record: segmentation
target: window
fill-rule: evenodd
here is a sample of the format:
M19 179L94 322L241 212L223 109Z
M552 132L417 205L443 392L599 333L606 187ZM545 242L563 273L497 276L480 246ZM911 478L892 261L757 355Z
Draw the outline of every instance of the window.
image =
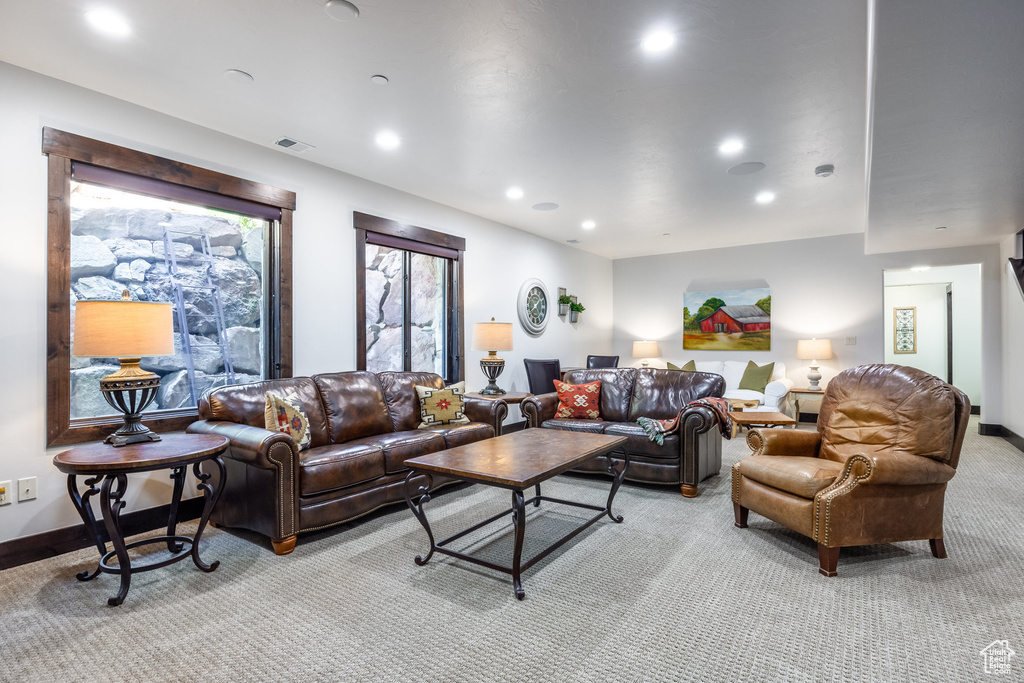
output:
M464 379L462 360L464 351L463 324L462 260L465 249L465 239L356 212L354 218L357 240L357 362L358 369L373 371L398 370L431 372L441 375L448 384Z
M295 194L45 127L43 145L49 157L47 441L50 446L100 439L121 423L121 416L103 400L97 380L117 369L118 359L72 357L75 302L81 299L118 299L126 288L134 299L173 302L175 355L142 359L142 367L161 375L161 389L144 422L155 431L182 429L197 417L197 400L210 387L291 375L291 219Z

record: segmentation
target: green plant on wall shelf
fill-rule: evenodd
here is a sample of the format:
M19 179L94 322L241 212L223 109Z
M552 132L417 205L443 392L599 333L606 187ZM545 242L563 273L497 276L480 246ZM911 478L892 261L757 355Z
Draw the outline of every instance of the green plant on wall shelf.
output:
M571 322L578 322L579 313L585 310L585 306L579 302L572 302L569 306L571 313L570 318Z
M566 294L563 294L559 296L557 301L558 305L558 315L563 316L568 312L568 308L572 301L572 297Z

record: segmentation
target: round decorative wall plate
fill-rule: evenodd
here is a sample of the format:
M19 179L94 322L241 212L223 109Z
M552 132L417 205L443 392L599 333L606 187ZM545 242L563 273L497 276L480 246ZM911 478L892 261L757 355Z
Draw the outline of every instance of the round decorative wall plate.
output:
M532 278L525 281L519 291L517 306L518 316L523 327L530 335L540 335L544 330L549 319L549 299L547 290L543 283L538 278Z

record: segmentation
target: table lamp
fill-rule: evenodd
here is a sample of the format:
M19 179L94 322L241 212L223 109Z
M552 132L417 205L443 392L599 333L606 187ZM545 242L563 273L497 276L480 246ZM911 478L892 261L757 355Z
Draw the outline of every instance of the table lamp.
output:
M641 364L644 368L648 367L650 358L654 358L658 356L658 350L657 343L653 341L633 341L632 358L639 358L643 359Z
M473 331L473 349L478 350L485 350L490 353L480 361L481 368L488 381L487 386L479 393L485 395L498 395L507 393L496 385L496 378L502 373L506 361L496 355L496 351L512 350L512 323L498 323L493 317L489 323L475 323Z
M77 302L75 308L73 355L91 357L119 357L120 369L100 380L100 388L107 403L124 415L124 424L104 441L117 447L147 441L160 441L160 436L141 423L141 415L156 396L160 383L159 375L141 369L139 365L142 356L170 355L174 353L172 306L171 302L151 302L131 301L129 291L124 289L121 300L82 300Z
M822 389L818 383L822 376L818 369L819 365L818 360L831 358L832 354L830 342L828 339L812 339L808 340L798 340L797 355L798 359L803 360L810 360L809 372L807 376L809 384L808 391L821 391Z

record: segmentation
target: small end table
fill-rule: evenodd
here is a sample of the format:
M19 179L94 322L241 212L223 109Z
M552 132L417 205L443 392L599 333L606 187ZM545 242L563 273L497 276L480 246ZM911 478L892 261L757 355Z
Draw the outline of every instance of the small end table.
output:
M780 412L770 412L730 411L729 415L733 422L733 432L732 437L736 436L742 431L743 427L760 426L783 426L796 425L796 420Z
M795 419L799 420L801 403L809 404L820 403L824 396L824 390L811 390L807 388L796 388L789 390L794 398Z
M533 395L527 392L507 392L503 394L491 395L487 395L476 392L467 392L464 396L476 399L489 400L496 400L500 399L509 404L519 404L525 399Z
M200 434L172 434L163 436L161 441L140 443L119 447L99 443L71 449L54 456L53 463L58 470L68 475L68 488L71 499L100 552L99 564L93 572L83 571L75 577L80 581L88 581L103 573L121 575L119 594L108 599L108 605L117 606L123 602L129 589L131 574L159 568L190 557L198 568L205 572L213 572L219 565L219 561L208 565L199 558L199 542L210 515L224 487L227 472L219 455L227 449L228 440L223 436ZM125 543L119 516L125 505L123 498L127 488L127 474L170 468L174 485L166 535ZM177 514L188 464L192 466L205 500L200 522L194 537L176 535ZM165 543L173 556L160 562L133 567L128 553L129 549L155 543ZM107 552L105 541L95 518L90 500L96 493L100 494L100 505L105 529L115 549ZM216 489L208 482L212 475L201 470L200 463L208 460L216 464L219 472ZM76 480L79 475L85 476L86 491L80 495ZM117 566L111 566L108 562L116 554Z

